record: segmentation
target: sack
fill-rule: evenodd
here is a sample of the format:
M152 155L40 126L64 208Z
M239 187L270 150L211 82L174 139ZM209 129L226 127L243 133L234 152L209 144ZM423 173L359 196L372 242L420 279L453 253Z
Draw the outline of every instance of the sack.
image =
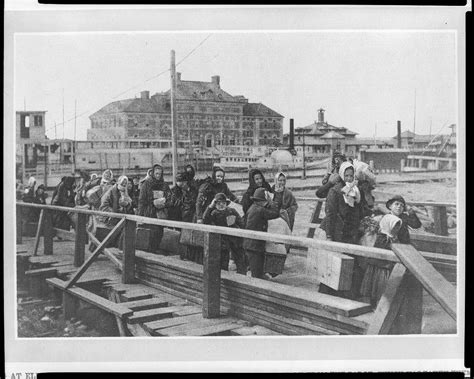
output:
M193 230L189 229L182 229L181 232L180 240L180 244L183 244L189 246L200 247L204 247L204 232L202 231Z
M355 169L355 178L360 181L368 181L370 185L375 185L376 182L376 178L375 174L367 163L356 160L355 160L353 164Z
M278 219L268 220L268 227L267 232L270 233L282 235L291 235L291 231L286 221L281 218L276 218ZM276 254L285 255L287 254L289 249L289 245L267 241L265 243L265 252Z
M103 194L103 190L101 186L99 185L94 187L86 192L86 200L88 204L95 208L101 207L100 206L101 202L101 198Z

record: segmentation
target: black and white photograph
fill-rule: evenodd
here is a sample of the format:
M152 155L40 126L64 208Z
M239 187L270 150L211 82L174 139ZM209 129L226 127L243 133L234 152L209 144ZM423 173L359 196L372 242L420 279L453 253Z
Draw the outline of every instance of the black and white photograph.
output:
M6 377L57 371L299 372L432 370L462 371L464 351L465 219L465 14L468 7L181 6L58 6L8 2L5 14L4 155L4 292Z

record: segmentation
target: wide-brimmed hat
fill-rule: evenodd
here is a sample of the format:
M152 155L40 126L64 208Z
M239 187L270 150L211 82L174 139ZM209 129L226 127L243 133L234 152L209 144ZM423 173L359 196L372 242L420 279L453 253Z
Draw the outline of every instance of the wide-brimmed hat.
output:
M267 200L265 196L265 192L266 190L264 188L260 187L261 188L257 188L254 193L251 197L252 200Z
M214 199L216 202L219 201L224 201L228 204L230 204L231 201L228 199L224 193L219 193L217 194L216 194Z
M397 196L394 196L386 202L386 206L389 210L393 202L397 201L401 202L404 206L404 209L406 209L406 203L403 197L399 195L395 195Z

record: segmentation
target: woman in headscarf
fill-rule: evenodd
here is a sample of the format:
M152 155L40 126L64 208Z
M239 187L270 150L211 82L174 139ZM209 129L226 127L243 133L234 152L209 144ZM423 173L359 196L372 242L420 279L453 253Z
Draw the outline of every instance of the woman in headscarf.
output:
M296 199L290 190L286 188L286 175L282 172L278 172L275 176L275 182L272 188L274 195L273 201L277 203L279 208L281 217L287 221L289 228L293 230L295 215L298 208L297 204Z
M257 188L265 188L263 189L269 192L272 192L271 186L265 179L264 175L260 170L256 169L251 169L249 172L249 186L242 198L242 208L245 215L253 202L252 198Z
M372 259L366 259L366 266L360 289L360 293L364 301L369 301L374 306L376 305L384 290L392 269L393 267L393 263ZM399 243L398 235L403 221L398 217L392 214L387 214L380 219L379 229L374 247L390 250L392 243L396 242Z
M203 214L206 209L210 204L214 198L217 193L224 193L228 199L238 204L238 199L230 190L227 184L224 180L225 175L225 171L220 167L213 167L213 170L211 179L204 182L199 188L199 190L196 205L196 215L198 223L203 223Z
M342 180L335 184L328 192L325 211L326 215L321 224L320 228L325 231L327 240L349 243L355 244L358 236L358 229L361 217L360 212L360 205L361 197L360 192L355 183L354 178L354 168L350 162L344 162L340 165L339 174Z
M156 163L152 168L151 175L143 181L140 191L138 203L138 215L151 218L168 219L168 209L171 205L171 192L169 186L164 182L163 173L163 167ZM143 227L151 231L151 239L150 243L152 251L157 251L163 234L163 227L151 224L144 224Z
M124 214L134 214L132 206L132 200L128 193L127 187L128 185L128 178L125 176L120 176L115 184L107 190L107 192L102 196L99 211ZM118 222L120 218L114 218L102 216L98 216L100 221L110 228L114 227Z

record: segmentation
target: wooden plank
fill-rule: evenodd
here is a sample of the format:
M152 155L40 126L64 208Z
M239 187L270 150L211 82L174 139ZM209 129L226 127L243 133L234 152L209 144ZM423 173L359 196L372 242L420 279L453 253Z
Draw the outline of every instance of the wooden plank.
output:
M135 254L136 232L136 222L131 220L126 220L124 228L123 257L122 283L133 283L135 280Z
M211 326L187 330L182 333L177 335L188 336L206 336L230 331L234 329L238 328L242 326L242 322L230 321L219 325Z
M319 224L320 220L320 215L323 203L322 199L321 201L317 201L316 207L315 208L312 214L310 219L310 223L315 224ZM309 227L307 234L307 238L314 238L315 231L316 227Z
M147 291L139 290L132 290L134 291L129 291L122 294L121 295L122 301L127 301L127 302L139 300L149 299L153 297L153 294Z
M43 268L31 270L26 271L25 274L27 276L39 276L52 275L52 276L56 275L57 271L57 269L56 268L46 267L47 268Z
M58 278L49 278L51 279L46 279L47 283L61 289L69 294L74 296L82 300L98 307L108 312L116 315L120 317L126 317L132 315L133 311L121 305L106 299L86 290L79 287L67 288L67 282L63 281Z
M78 271L70 280L67 285L67 289L68 288L72 287L87 269L93 262L102 251L108 242L117 236L120 232L125 222L125 219L121 219L119 222L112 230L104 239L99 245L93 253L84 264L80 267Z
M169 305L169 302L160 298L153 297L147 299L131 301L121 302L120 304L134 311L138 311L156 308L161 307L165 307Z
M404 296L406 293L406 283L402 285L404 277L405 277L407 270L402 264L399 263L394 266L387 282L385 290L378 303L371 322L366 332L367 335L382 334L388 334L389 331L397 315Z
M196 314L201 314L202 312L202 308L196 306L192 306L188 305L186 306L182 306L182 308L181 309L174 312L173 313L174 316L184 316Z
M172 317L173 312L179 310L179 307L160 307L162 308L146 309L148 310L137 311L128 317L127 321L130 323L140 323L152 321L170 317Z
M87 215L78 213L77 217L78 216L75 235L75 241L74 262L74 266L79 267L84 263L85 255L85 247L87 240L87 232L86 228L87 220Z
M262 335L280 335L282 334L272 330L259 325L255 325L253 326L246 326L238 328L232 330L232 334L241 336Z
M215 318L220 316L220 293L221 271L220 257L221 243L221 235L214 233L205 233L204 240L203 278L203 317L208 318Z
M35 239L34 247L33 251L33 255L36 256L39 245L40 238L42 230L43 224L44 214L44 210L41 210L40 213L37 231Z
M456 320L456 310L457 298L455 288L428 262L426 260L413 246L404 244L393 244L392 249L402 262L408 269L421 283L426 290L432 295L454 320Z
M175 317L167 319L159 320L155 321L147 322L143 324L144 328L152 332L156 330L162 329L166 328L185 324L199 320L202 320L202 314L191 314L193 315L188 315L180 317Z
M306 265L306 274L315 280L326 285L335 290L345 291L346 290L350 290L352 286L352 279L354 264L354 258L343 254L310 248L308 250Z
M228 317L222 317L218 318L208 319L202 318L192 322L188 322L188 323L166 328L161 329L157 331L155 330L158 334L168 336L174 336L181 335L188 330L193 330L197 328L205 327L214 326L221 324L225 324L236 319L231 319Z
M46 255L52 255L53 253L53 239L54 235L53 224L52 211L46 210L44 210L43 231L43 239L44 245L43 254Z
M434 226L434 230L435 234L443 236L447 236L448 234L447 219L447 214L446 207L444 206L434 206L433 209Z

